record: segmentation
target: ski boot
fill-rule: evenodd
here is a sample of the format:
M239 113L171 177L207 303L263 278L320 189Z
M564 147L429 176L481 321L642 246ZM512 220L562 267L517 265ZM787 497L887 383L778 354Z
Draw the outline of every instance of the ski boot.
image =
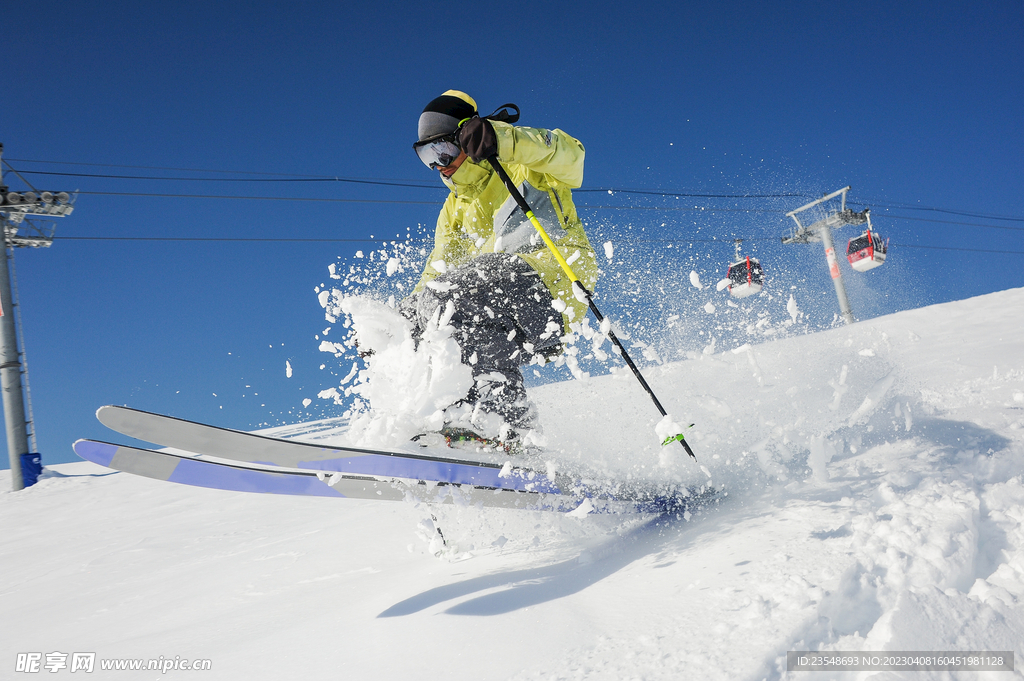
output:
M514 456L521 452L522 447L515 433L509 433L510 437L504 439L488 438L467 428L455 427L446 424L439 432L419 434L411 439L424 447L430 447L445 446L452 449L498 453L502 453Z

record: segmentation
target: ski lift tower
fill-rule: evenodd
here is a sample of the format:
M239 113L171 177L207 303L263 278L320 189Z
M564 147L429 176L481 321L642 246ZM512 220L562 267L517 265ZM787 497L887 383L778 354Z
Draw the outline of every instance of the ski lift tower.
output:
M846 207L846 196L851 187L847 186L786 214L794 220L796 227L790 235L781 239L784 244L804 244L819 241L823 243L827 262L837 296L842 316L846 324L851 324L856 321L852 312L835 253L832 229L850 225L864 224L867 220L868 210L857 213ZM827 211L823 217L807 227L801 222L798 214L831 201L837 198L841 199L839 209Z
M22 378L23 370L18 346L15 322L15 303L12 293L8 249L23 247L48 247L53 243L53 222L42 223L37 220L68 216L73 210L73 197L66 192L37 191L15 171L11 170L31 188L28 192L10 191L3 181L2 146L0 142L0 226L5 246L0 261L0 385L2 391L8 450L13 490L18 491L34 483L37 474L29 471L38 469L40 455L30 452L28 444L28 430L29 422L26 418ZM28 472L26 466L32 467Z

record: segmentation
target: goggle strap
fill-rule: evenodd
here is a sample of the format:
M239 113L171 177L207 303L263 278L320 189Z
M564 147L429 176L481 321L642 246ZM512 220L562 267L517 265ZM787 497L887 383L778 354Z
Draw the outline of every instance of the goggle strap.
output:
M506 103L498 108L492 113L483 119L512 124L516 123L520 117L520 110L518 106L512 103ZM464 118L459 122L458 127L459 129L468 121L476 116ZM514 113L506 110L510 108L513 109Z
M492 120L512 124L516 123L520 117L520 110L518 106L512 103L506 103L497 108L493 113L485 117L488 120ZM506 110L509 108L514 109L514 114Z

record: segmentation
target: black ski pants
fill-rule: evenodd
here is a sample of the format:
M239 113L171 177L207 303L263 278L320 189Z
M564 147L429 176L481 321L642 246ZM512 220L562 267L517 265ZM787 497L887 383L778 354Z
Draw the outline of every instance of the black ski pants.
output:
M559 349L563 316L552 307L553 298L537 272L518 256L502 253L492 253L482 255L439 276L424 289L402 301L400 311L416 325L418 330L423 329L439 308L442 315L449 301L455 306L449 324L454 327L453 336L460 346L463 363L471 366L475 380L474 387L463 401L476 405L483 411L498 414L513 428L520 431L534 426L535 416L528 402L520 366L530 362L537 353L548 357Z

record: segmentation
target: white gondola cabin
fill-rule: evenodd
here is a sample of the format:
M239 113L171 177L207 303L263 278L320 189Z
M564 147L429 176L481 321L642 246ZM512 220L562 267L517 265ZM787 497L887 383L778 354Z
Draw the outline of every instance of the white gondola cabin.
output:
M730 282L729 291L731 295L737 298L743 298L757 294L762 290L764 281L763 270L758 260L749 256L740 256L737 261L730 264L727 275Z
M872 231L869 218L867 230L859 236L854 238L849 241L847 254L849 262L852 268L859 272L864 272L884 264L887 251L887 245L878 234Z

